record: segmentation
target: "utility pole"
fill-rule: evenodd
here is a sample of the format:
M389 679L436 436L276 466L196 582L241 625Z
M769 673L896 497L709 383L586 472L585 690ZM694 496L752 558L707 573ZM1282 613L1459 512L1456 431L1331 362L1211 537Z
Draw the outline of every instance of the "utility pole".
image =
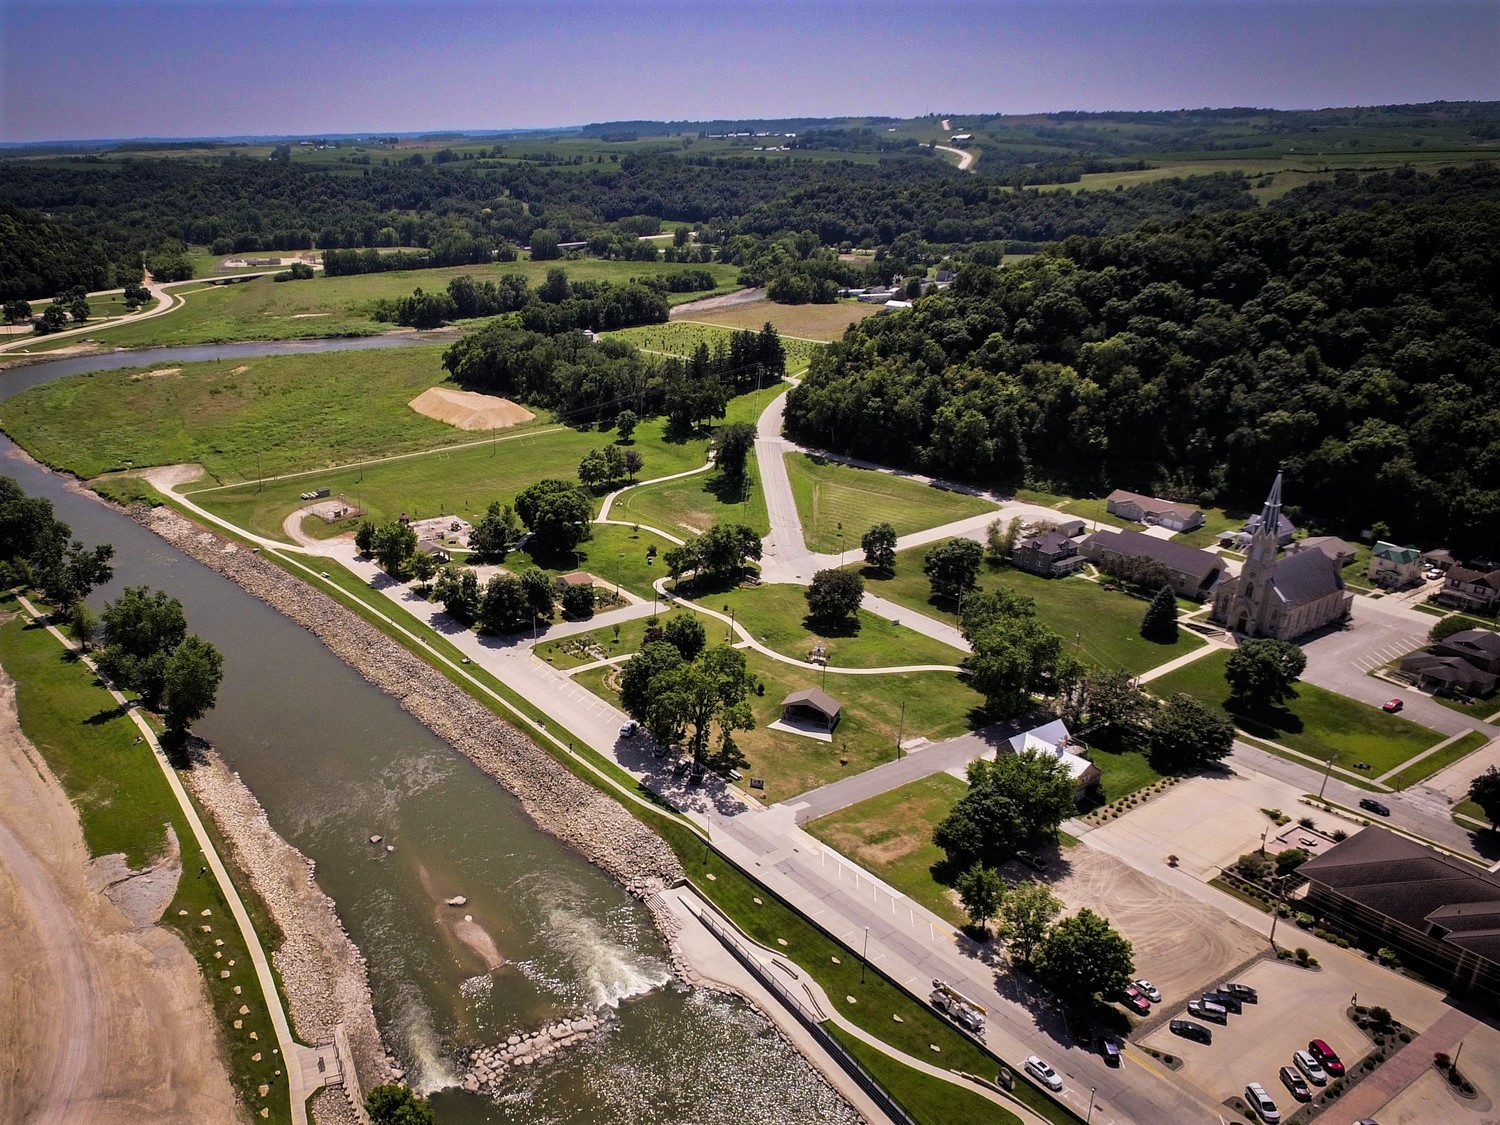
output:
M1088 1110L1086 1117L1086 1125L1091 1125L1092 1111L1094 1107L1095 1098L1097 1087L1091 1087L1090 1092L1090 1100Z
M906 704L904 698L901 704L900 721L896 746L897 756L898 761L902 755L902 743L904 740L904 715Z
M1325 771L1325 775L1321 784L1318 796L1319 801L1323 799L1324 793L1334 762L1334 755L1330 754Z
M1277 908L1273 910L1273 919L1270 934L1270 941L1273 948L1275 948L1274 938L1277 924L1280 916L1280 909L1285 906L1285 885L1290 875L1278 878L1278 901Z
M861 962L861 984L864 984L867 961L869 926L864 926L864 938Z

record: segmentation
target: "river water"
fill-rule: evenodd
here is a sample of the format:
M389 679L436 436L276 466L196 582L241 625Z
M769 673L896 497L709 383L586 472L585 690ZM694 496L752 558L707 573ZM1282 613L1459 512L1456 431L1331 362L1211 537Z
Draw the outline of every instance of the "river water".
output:
M306 631L116 512L72 491L61 477L10 455L16 447L0 435L0 469L33 495L48 497L79 539L116 545L116 580L90 600L100 604L131 584L165 589L183 601L191 627L225 654L226 672L216 708L196 726L264 804L273 828L316 862L318 879L368 963L377 1020L416 1089L432 1093L441 1123L738 1123L854 1120L849 1110L753 1010L738 1000L680 989L672 983L667 954L647 912L609 878L533 824L513 797L358 676ZM585 1009L608 1015L609 1032L546 1066L522 1072L498 1102L454 1090L460 1050ZM412 337L378 337L355 340L175 348L59 360L0 373L0 399L62 375L111 368L303 352L400 346ZM500 965L458 939L452 926L466 913L491 937ZM469 898L461 912L442 904L459 893Z

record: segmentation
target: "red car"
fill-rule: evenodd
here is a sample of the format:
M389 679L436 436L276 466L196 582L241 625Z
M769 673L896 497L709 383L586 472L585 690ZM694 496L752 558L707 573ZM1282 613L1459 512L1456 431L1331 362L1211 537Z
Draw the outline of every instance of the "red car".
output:
M1400 711L1404 706L1403 701L1399 698L1393 698L1385 703L1382 708L1386 713L1395 713Z
M1151 1003L1134 985L1124 988L1119 995L1119 1001L1140 1015L1148 1015L1151 1010Z
M1320 1039L1314 1039L1308 1043L1308 1050L1321 1064L1323 1068L1330 1077L1339 1078L1345 1076L1345 1068L1340 1058L1326 1042Z

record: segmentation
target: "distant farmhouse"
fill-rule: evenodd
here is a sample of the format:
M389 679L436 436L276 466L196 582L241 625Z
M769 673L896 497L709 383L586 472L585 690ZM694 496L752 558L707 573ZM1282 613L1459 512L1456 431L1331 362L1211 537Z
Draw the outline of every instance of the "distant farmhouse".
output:
M1131 521L1152 526L1162 526L1174 531L1189 531L1203 525L1205 519L1204 512L1192 506L1116 489L1106 497L1106 510L1110 513Z
M1282 475L1278 472L1261 514L1255 521L1256 531L1249 543L1247 558L1238 577L1227 578L1217 589L1210 618L1244 635L1290 640L1348 617L1354 594L1346 591L1339 566L1320 550L1304 550L1278 558L1282 525L1281 506Z
M1356 553L1355 547L1340 538L1332 536L1310 536L1302 539L1295 540L1287 546L1287 554L1293 554L1314 550L1320 552L1341 570L1355 561Z
M1140 532L1105 530L1101 529L1085 539L1079 548L1080 553L1096 564L1111 558L1144 558L1161 564L1171 573L1173 589L1178 595L1199 601L1205 601L1226 572L1226 563L1220 556Z

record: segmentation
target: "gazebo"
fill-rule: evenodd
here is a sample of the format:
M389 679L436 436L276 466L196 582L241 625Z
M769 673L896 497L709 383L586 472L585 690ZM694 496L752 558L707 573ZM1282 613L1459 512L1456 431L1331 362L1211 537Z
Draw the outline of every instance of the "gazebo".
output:
M833 697L816 686L792 692L782 700L782 717L784 721L807 720L815 715L830 733L838 723L842 705Z

